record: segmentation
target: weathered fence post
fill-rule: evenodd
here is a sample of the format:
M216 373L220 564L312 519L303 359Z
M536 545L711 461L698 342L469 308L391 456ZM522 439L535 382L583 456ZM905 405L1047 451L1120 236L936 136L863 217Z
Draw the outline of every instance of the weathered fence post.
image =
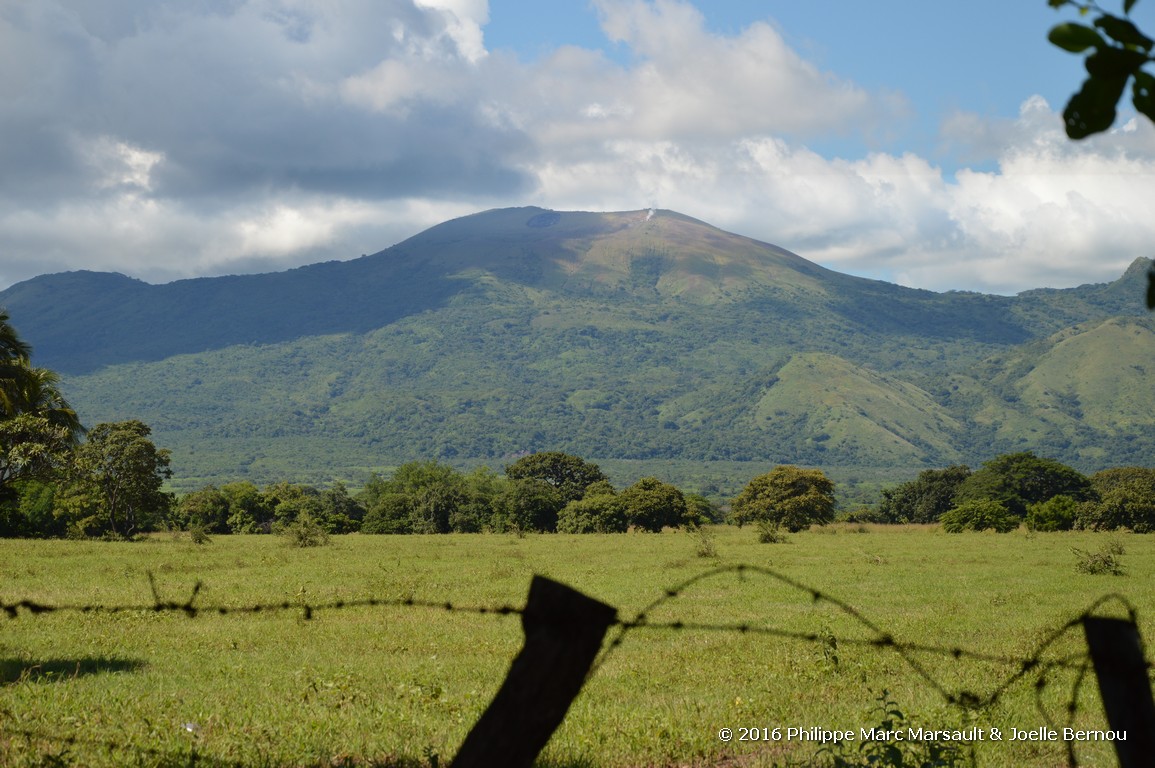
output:
M505 680L489 706L467 736L452 763L453 768L529 768L560 723L580 690L608 629L616 620L616 609L582 594L565 585L540 576L534 576L522 616L525 644L512 662Z
M1110 730L1126 732L1126 741L1115 740L1114 745L1121 768L1148 768L1155 765L1155 706L1148 676L1148 669L1138 628L1132 621L1110 618L1085 617L1082 621Z

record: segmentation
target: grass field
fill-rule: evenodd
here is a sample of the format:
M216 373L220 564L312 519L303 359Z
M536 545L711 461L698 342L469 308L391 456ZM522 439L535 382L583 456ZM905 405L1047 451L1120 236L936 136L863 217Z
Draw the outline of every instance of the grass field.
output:
M150 572L162 599L184 602L201 581L195 605L240 607L286 601L301 605L370 598L450 602L462 606L522 605L532 574L546 574L614 606L625 619L663 595L664 590L719 566L747 564L773 570L852 606L901 643L963 649L1007 658L1001 663L926 651L911 654L942 689L988 696L1054 631L1106 594L1117 593L1137 607L1144 638L1155 638L1155 537L1123 534L944 534L936 527L833 526L790 536L785 543L760 544L752 529L713 528L715 558L699 556L700 540L689 533L572 536L556 535L344 536L316 549L292 549L276 537L217 537L204 546L163 534L138 542L0 541L0 601L27 599L53 604L151 605ZM307 622L302 610L186 616L178 611L62 612L0 620L0 766L224 766L445 765L492 697L523 640L518 618L410 606L317 610ZM1076 673L1068 667L1048 667L1047 684L1036 697L1036 672L1008 688L994 704L968 713L949 703L892 650L863 645L875 635L833 604L750 571L704 579L651 612L648 621L735 624L816 635L810 640L731 630L641 629L630 631L592 676L541 759L547 767L815 764L818 744L793 740L721 743L720 728L860 728L880 725L877 698L885 689L916 727L1034 729L1053 721L1061 730ZM1065 748L1058 742L993 742L972 744L978 766L1065 766ZM1124 577L1077 573L1072 548L1097 551L1112 541L1123 545ZM1076 727L1106 729L1094 679L1089 675L1077 696ZM1044 663L1084 653L1077 627L1043 652ZM1078 743L1078 765L1115 765L1110 744ZM1101 612L1121 616L1126 610L1112 601Z

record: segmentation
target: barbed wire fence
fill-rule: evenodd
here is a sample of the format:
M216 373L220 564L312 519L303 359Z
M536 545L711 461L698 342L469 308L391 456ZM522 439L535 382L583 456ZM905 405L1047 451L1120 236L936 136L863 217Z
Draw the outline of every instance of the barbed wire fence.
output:
M352 609L414 609L520 618L526 640L495 697L465 739L453 762L455 768L494 765L529 768L555 731L583 686L633 634L647 632L719 632L813 643L830 643L892 653L949 705L973 712L993 707L1011 689L1032 675L1036 707L1049 728L1060 729L1073 726L1088 673L1095 672L1111 732L1126 736L1113 741L1121 768L1155 765L1155 714L1150 681L1151 663L1147 660L1138 628L1136 608L1121 594L1107 594L1043 637L1027 657L1012 657L951 646L902 642L850 604L771 569L750 565L729 565L706 571L667 589L630 619L619 616L617 609L543 576L533 576L525 605L473 605L405 598L371 598L310 603L295 599L239 606L198 605L203 583L196 582L185 600L164 599L149 572L152 603L129 605L53 604L27 599L0 603L0 610L8 620L65 613L110 614L133 612L178 613L192 619L208 615L248 615L296 612L307 622L319 613ZM776 582L805 595L815 604L827 604L867 631L867 637L840 637L818 632L805 632L750 622L655 621L650 617L703 583L733 574L740 580L758 578ZM1013 669L986 693L948 687L918 659L919 653L1002 665ZM1043 695L1058 669L1075 672L1064 706L1065 723L1060 727L1044 704ZM1087 648L1079 653L1048 659L1045 655L1063 639L1082 629ZM116 748L115 743L0 727L9 734ZM1064 740L1067 766L1078 768L1074 741ZM1127 615L1124 619L1099 615L1112 603ZM139 754L152 754L147 748L132 747Z

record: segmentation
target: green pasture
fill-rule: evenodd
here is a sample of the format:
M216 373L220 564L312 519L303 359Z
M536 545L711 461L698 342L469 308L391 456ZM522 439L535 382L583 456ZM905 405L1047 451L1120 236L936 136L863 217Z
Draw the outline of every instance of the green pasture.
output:
M1136 607L1145 640L1155 637L1155 537L1126 534L943 534L938 527L834 526L792 535L784 543L760 544L753 529L710 528L715 557L704 557L702 536L689 533L598 535L337 536L325 547L293 550L276 536L221 536L202 546L164 533L139 542L0 541L0 601L32 600L52 605L140 605L142 609L114 613L69 611L0 619L0 766L444 766L495 692L522 641L519 617L420 607L371 607L318 610L306 621L303 608L255 613L155 612L149 573L161 600L184 602L201 582L195 605L205 608L288 602L296 606L365 599L433 601L473 607L523 604L532 574L545 574L615 606L628 620L671 588L715 568L744 564L772 570L848 605L903 644L982 653L1002 660L983 660L926 650L909 655L943 690L986 697L1013 675L1047 638L1097 600L1114 592ZM1081 630L1068 631L1041 653L1044 687L1036 670L1006 689L995 703L969 712L951 704L892 649L872 647L873 632L829 601L749 570L703 579L650 611L648 622L742 625L783 634L725 629L636 629L603 659L541 758L544 766L739 766L812 765L823 758L813 742L720 742L720 728L856 729L880 725L877 699L884 689L914 725L933 729L1065 726L1077 670L1047 663L1081 656ZM1059 766L1067 760L1061 742L983 742L972 745L978 766ZM1124 576L1079 574L1073 549L1098 551L1112 542L1122 545ZM1107 728L1092 675L1077 690L1077 728ZM1076 744L1079 766L1114 766L1110 744ZM1123 604L1109 600L1100 613L1125 616Z

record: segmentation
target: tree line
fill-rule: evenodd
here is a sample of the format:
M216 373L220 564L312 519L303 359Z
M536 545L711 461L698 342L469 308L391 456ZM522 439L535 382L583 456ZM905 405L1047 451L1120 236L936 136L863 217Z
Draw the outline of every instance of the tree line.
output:
M858 519L892 523L941 523L948 532L988 529L1003 532L1018 528L1022 524L1034 531L1127 529L1142 533L1155 531L1155 469L1144 467L1123 467L1106 469L1087 476L1055 460L1037 456L1030 451L999 455L974 471L964 465L923 471L913 480L883 491L881 502L876 509L857 512Z
M1129 529L1139 533L1155 531L1155 469L1140 467L1111 468L1087 476L1057 461L1025 452L997 456L975 471L964 465L922 471L915 479L883 490L879 505L839 512L834 483L822 470L783 465L752 479L726 509L701 496L648 476L618 491L595 463L562 452L542 452L518 458L500 474L485 466L464 472L436 461L413 461L386 475L376 474L354 495L341 482L325 489L282 481L259 488L248 480L206 487L178 497L160 490L167 473L167 452L150 444L147 426L133 421L95 427L74 451L73 465L55 480L43 476L14 482L0 505L0 536L122 538L155 530L188 530L197 534L255 534L315 530L321 535L359 532L367 534L502 533L604 533L651 531L721 522L758 526L760 530L796 532L837 520L897 524L941 524L947 532L978 530L1011 531L1023 525L1034 531Z
M521 458L506 467L503 476L484 466L465 473L435 461L415 461L400 466L389 478L374 473L360 492L352 495L341 482L325 489L282 481L259 488L248 480L206 487L179 497L159 489L168 472L166 450L129 445L148 430L139 421L95 427L78 451L97 441L104 461L87 495L73 482L71 471L56 478L41 477L17 482L0 505L0 535L10 537L91 537L124 538L153 530L182 530L200 535L273 533L315 529L323 535L357 532L376 534L511 532L611 533L630 530L651 531L721 520L720 510L707 499L649 476L619 491L613 487L596 464L559 452L543 452ZM162 461L149 466L148 460L127 464L147 455ZM115 443L103 438L104 432L115 436Z
M717 519L717 509L702 497L683 493L679 488L649 476L620 491L613 488L597 465L561 452L544 452L526 456L507 466L501 475L484 466L465 473L435 461L415 461L400 466L388 478L375 473L358 494L350 495L342 484L323 491L307 486L279 483L260 490L246 482L206 488L184 496L174 507L175 524L218 533L249 533L281 530L304 520L329 533L359 532L370 534L505 532L613 532L631 529L653 531Z
M709 499L648 476L618 491L598 466L580 457L552 450L523 456L505 467L503 475L483 466L466 473L433 460L404 463L387 478L375 473L356 495L339 482L327 490L283 481L260 488L246 481L206 487L178 498L163 488L172 473L170 452L153 444L149 426L138 420L99 424L87 431L60 392L56 373L31 365L31 352L0 311L0 537L124 538L161 529L240 534L314 529L322 534L356 532L379 534L508 532L614 533L630 530L647 531L725 521L739 525L756 524L764 530L798 531L840 519L889 523L940 523L946 531L983 530L1010 531L1023 524L1036 531L1129 529L1138 532L1155 531L1155 468L1117 467L1086 476L1061 462L1026 452L999 455L974 471L964 465L922 471L915 479L884 490L879 505L838 514L834 484L821 470L782 465L752 479L730 503L728 514Z

